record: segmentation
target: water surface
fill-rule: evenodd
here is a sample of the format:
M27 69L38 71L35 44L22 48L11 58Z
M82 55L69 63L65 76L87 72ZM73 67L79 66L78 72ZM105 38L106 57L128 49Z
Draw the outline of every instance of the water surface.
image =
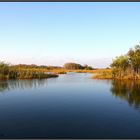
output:
M57 78L46 79L40 80L16 80L0 81L0 138L140 138L140 82L125 81L97 80L91 79L92 74L76 73L69 73L67 74L61 75Z

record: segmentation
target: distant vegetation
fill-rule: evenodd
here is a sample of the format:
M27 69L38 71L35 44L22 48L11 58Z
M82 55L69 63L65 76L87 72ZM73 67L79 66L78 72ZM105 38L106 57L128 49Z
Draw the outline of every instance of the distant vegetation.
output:
M31 65L22 64L16 65L10 65L6 63L2 62L0 62L0 79L25 79L40 78L44 78L57 77L59 73L60 74L67 74L65 73L69 72L88 73L94 73L94 78L101 79L140 79L140 45L137 45L133 48L129 49L129 52L128 50L127 54L119 56L115 58L110 66L110 68L108 67L105 69L96 69L92 67L87 65L83 65L76 63L71 62L67 63L65 63L63 67L55 66L47 66L43 65L39 66L33 64Z
M94 69L90 66L86 65L83 66L79 64L75 63L65 63L63 67L55 66L47 66L43 65L39 66L33 64L29 65L24 64L12 65L9 64L4 62L0 62L0 79L31 79L35 78L39 79L43 78L58 77L58 74L66 74L68 72L72 72L70 71L77 72L90 72Z
M58 75L56 74L50 74L46 73L40 69L40 70L33 69L34 67L32 68L26 67L22 65L20 66L21 65L16 66L12 66L6 63L2 62L0 62L0 79L4 79L2 80L7 79L28 79L39 78L37 79L45 78L58 77Z
M86 65L83 66L79 64L75 63L65 63L64 66L65 69L74 70L92 70L94 69L90 66Z
M108 78L115 79L140 79L140 45L136 45L133 49L131 48L128 52L127 54L119 56L115 58L110 66L111 66L111 70L110 71L106 71L103 73L97 73L99 74L95 75L95 78L103 78L101 79L105 78L110 79Z
M5 62L0 62L0 79L4 79L8 77L9 71L9 64L3 63Z

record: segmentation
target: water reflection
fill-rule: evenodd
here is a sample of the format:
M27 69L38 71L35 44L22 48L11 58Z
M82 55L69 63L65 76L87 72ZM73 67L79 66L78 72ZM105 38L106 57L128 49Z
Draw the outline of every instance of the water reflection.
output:
M8 83L6 82L2 82L1 80L0 85L0 92L2 92L6 90L7 88L8 90Z
M63 80L64 83L69 82L71 81L74 85L76 81L78 83L80 82L78 81L82 81L86 80L90 82L89 83L92 81L94 81L89 78L90 77L86 78L82 75L83 77L83 79L78 77L80 75L74 76L61 76L59 79L59 81L55 79L49 79L49 82L48 79L43 79L23 80L14 80L0 81L0 93L6 92L7 90L26 89L32 89L41 87L45 87L49 84L54 83L52 84L59 82L60 84ZM122 99L127 101L129 104L130 105L135 107L136 108L140 108L140 81L120 81L116 80L110 81L104 81L107 85L111 85L111 91L113 96L118 97ZM76 78L81 80L76 80L75 80ZM71 86L73 86L72 84Z
M128 105L134 106L136 108L140 108L140 81L121 81L116 80L112 81L111 91L114 96L117 97L118 97L125 100L130 104Z
M0 113L1 111L0 120L0 138L54 138L99 138L140 138L140 114L137 110L139 110L140 110L140 82L124 81L100 80L95 80L91 79L92 75L88 74L81 74L69 73L65 75L60 75L59 78L45 79L40 80L36 79L32 80L14 80L0 81ZM131 106L139 107L136 110L131 107L127 104L128 101ZM122 99L122 101L111 97L114 96ZM7 96L3 96L4 93Z
M22 89L28 89L37 88L41 86L47 86L47 79L36 79L32 80L14 80L0 81L0 92L3 92L7 90Z

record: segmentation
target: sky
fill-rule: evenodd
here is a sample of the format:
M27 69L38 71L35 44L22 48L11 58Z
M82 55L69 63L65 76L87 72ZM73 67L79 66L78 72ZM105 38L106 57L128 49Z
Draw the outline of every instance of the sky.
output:
M134 2L66 2L23 2L8 2L1 2L0 5L0 61L4 61L13 64L17 64L22 63L26 64L49 65L54 65L63 66L64 63L69 62L73 62L83 64L81 65L87 64L97 68L101 68L108 67L114 57L127 53L130 47L132 47L140 42L140 3Z

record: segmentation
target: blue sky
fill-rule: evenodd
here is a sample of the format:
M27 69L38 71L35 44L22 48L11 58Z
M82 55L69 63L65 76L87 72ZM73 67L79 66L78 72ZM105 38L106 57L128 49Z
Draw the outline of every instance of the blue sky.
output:
M75 62L83 64L87 64L96 67L107 67L111 62L113 58L119 55L124 54L132 47L136 44L140 42L140 3L136 3L129 2L125 3L105 2L107 3L101 2L97 3L97 2L51 2L53 3L48 2L44 3L42 2L32 3L34 2L26 3L9 3L0 3L0 60L8 62L15 64L22 63L43 65L58 65L62 66L66 62Z

